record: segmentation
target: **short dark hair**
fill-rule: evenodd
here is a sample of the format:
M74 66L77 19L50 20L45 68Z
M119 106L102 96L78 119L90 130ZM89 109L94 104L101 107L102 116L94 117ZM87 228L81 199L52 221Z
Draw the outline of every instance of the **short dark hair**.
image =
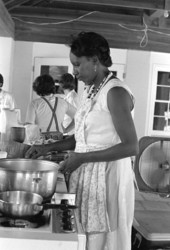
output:
M66 73L62 75L60 80L60 84L61 84L63 89L69 89L71 90L75 89L76 85L75 87L75 80L72 74L68 73Z
M108 43L106 39L102 36L101 35L94 32L80 32L76 37L72 37L72 41L70 46L71 50L71 51L75 56L80 57L82 56L89 57L97 56L101 64L107 67L110 67L112 64L112 60L110 54L110 48Z
M0 87L2 87L4 82L4 79L1 73L0 76Z
M47 74L43 74L45 75L38 76L33 83L33 90L38 94L36 95L43 96L48 95L54 93L55 93L55 83L53 78L51 78L53 77Z

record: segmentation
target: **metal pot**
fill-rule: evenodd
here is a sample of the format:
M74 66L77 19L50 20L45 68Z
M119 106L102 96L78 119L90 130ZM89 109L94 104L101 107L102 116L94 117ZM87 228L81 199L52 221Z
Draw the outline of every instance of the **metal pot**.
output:
M10 217L25 218L32 217L38 214L45 209L54 209L59 208L65 210L63 209L72 208L76 208L76 206L67 204L58 204L46 203L42 204L43 200L42 196L39 195L35 193L26 192L22 191L6 191L8 192L4 192L0 193L0 212L5 215Z
M51 198L54 193L56 188L57 180L59 165L56 163L45 160L31 159L0 159L0 192L7 191L17 191L17 190L29 192L36 193L43 197L43 200L47 200Z

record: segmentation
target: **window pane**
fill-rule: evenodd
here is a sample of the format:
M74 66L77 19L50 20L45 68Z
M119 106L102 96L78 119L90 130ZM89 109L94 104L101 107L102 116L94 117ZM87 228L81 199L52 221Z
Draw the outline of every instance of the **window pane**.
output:
M157 100L167 100L168 102L169 98L170 88L166 87L163 87L157 86L157 90L156 97Z
M159 130L164 131L164 128L166 124L165 119L163 118L154 117L153 130Z
M158 74L158 78L157 85L169 85L170 87L170 72L163 72L159 71Z
M59 81L61 77L61 75L68 72L68 66L62 66L46 65L41 65L41 67L40 71L41 75L44 74L48 74L52 76L55 81L59 80L57 81Z
M155 106L154 115L157 116L164 116L164 112L166 112L168 107L168 104L166 103L155 102Z

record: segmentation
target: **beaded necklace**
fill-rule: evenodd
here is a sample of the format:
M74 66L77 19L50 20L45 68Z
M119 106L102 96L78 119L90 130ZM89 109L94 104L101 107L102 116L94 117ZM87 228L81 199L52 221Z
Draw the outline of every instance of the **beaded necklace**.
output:
M106 79L108 75L107 75L100 84L96 90L95 92L95 85L94 84L90 87L89 92L87 98L93 100L94 98L103 86L104 86L105 82Z

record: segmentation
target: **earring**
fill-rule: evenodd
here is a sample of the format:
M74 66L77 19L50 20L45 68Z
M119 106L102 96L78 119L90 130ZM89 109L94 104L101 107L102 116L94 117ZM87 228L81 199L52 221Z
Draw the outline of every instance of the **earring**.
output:
M96 64L95 66L94 64L94 72L96 72L97 68Z

